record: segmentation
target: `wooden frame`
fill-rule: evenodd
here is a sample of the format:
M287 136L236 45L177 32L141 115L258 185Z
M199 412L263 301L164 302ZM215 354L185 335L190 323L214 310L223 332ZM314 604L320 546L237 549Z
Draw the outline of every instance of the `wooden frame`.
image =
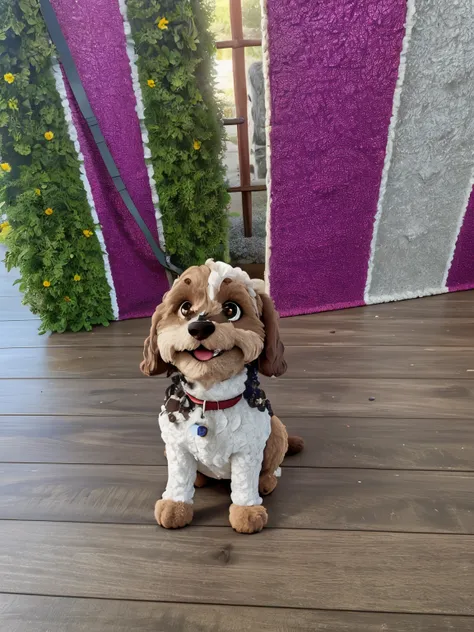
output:
M237 125L237 137L240 180L240 186L227 188L230 193L240 192L242 197L242 208L245 237L252 237L252 191L266 191L266 185L252 185L250 169L250 150L248 124L248 100L245 61L245 47L261 46L261 39L244 39L241 0L229 0L230 6L231 40L215 42L217 49L232 49L233 75L236 112L236 118L224 119L224 125Z

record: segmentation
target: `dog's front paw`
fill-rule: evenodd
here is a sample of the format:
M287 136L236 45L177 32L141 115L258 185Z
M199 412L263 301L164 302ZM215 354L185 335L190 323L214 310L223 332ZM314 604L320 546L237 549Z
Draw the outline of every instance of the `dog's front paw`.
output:
M230 506L229 517L230 523L234 530L240 533L252 534L261 531L267 523L268 519L268 515L266 510L262 505L242 506L233 504Z
M181 528L191 523L193 516L193 510L191 505L187 503L170 500L161 499L156 502L155 509L155 517L158 524L163 527L169 529L174 529Z

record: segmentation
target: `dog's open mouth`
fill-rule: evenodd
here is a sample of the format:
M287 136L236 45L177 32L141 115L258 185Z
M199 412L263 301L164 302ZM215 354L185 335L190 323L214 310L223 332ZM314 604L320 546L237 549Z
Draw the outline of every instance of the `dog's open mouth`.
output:
M201 362L206 362L221 355L225 351L217 349L215 350L210 350L201 345L201 346L194 350L189 352L195 359Z

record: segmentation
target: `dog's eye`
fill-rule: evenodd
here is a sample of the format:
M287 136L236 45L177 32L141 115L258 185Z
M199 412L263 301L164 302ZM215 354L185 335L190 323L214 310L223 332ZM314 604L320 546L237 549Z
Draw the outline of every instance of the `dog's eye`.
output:
M179 309L179 314L184 317L185 317L189 316L192 306L192 304L188 301L184 301L181 305Z
M242 315L242 311L240 307L237 303L231 302L230 301L223 304L223 313L228 320L232 322L238 321Z

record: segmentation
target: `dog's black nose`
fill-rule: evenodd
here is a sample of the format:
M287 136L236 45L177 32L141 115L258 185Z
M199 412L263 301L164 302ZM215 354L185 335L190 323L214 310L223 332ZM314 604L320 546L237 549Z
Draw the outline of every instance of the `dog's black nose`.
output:
M189 322L188 329L189 334L195 338L200 341L208 338L215 331L215 327L214 323L208 320L203 320L200 318L196 321Z

